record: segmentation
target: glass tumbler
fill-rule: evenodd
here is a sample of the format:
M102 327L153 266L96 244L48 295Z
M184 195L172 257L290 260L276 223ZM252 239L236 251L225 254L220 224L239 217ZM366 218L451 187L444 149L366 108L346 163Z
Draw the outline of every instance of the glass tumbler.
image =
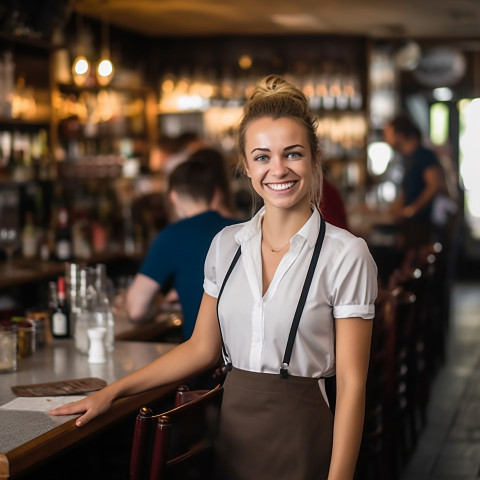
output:
M9 373L17 371L17 333L14 329L10 328L0 325L0 373Z

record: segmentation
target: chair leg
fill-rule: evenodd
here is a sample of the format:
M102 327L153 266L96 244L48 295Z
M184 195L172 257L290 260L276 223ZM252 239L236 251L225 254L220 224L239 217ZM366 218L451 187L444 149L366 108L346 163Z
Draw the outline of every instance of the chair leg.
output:
M162 416L157 419L158 423L155 432L155 437L152 458L150 476L150 480L162 480L164 477L164 472L168 454L168 445L171 432L171 425L169 417L165 416Z
M152 428L153 421L152 417L152 411L146 407L142 407L136 419L133 440L130 463L129 480L142 480L146 473L146 465L148 465L147 454L149 439Z

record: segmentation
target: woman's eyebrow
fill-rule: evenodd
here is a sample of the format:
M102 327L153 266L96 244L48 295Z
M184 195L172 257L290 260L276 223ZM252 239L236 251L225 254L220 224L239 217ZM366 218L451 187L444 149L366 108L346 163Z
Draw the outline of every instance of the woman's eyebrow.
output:
M299 147L301 148L305 148L300 144L293 144L295 145L288 146L284 148L284 151L288 151ZM268 152L271 150L268 148L256 147L258 148L254 148L251 152L251 154L256 151Z
M302 145L298 144L293 144L295 145L288 146L284 148L284 151L286 151L300 147L301 148L305 148Z
M256 151L261 151L268 152L271 150L267 148L256 147L258 148L254 148L251 152L251 154Z

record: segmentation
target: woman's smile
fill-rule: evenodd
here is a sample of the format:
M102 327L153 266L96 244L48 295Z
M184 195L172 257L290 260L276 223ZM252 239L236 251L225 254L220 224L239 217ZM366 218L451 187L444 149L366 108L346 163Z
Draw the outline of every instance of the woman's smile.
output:
M264 183L264 185L268 187L270 189L276 191L284 191L289 190L298 182L296 181L287 181L289 182Z
M254 121L248 126L246 133L246 171L251 180L253 188L263 198L266 208L270 205L279 208L289 209L294 206L305 205L309 208L311 183L312 179L312 155L304 127L296 119L282 117L278 119L265 117Z

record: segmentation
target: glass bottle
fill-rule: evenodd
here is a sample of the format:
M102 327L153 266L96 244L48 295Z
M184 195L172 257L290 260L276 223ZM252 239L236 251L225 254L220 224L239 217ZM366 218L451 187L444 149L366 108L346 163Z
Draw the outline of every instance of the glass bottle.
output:
M58 278L57 285L57 304L52 315L51 322L52 334L54 338L70 338L70 321L68 307L66 302L65 287L65 277L62 276Z
M58 214L58 225L57 229L55 233L55 251L57 259L61 261L67 261L71 259L72 253L72 239L70 229L68 223L68 213L66 208L61 208Z
M87 268L81 268L80 273L77 300L77 307L75 315L75 332L74 336L76 348L83 354L88 354L89 343L87 334L87 330L93 325L91 308L88 295L88 283L87 276L88 272Z
M35 227L33 221L33 216L32 212L27 212L25 215L25 221L24 226L22 232L22 254L23 258L28 259L32 259L36 257L37 251L37 236Z
M109 296L108 279L106 272L106 268L105 264L99 264L96 265L96 283L95 283L97 295L97 315L102 317L97 323L106 328L105 344L107 352L112 352L114 349L114 316Z

